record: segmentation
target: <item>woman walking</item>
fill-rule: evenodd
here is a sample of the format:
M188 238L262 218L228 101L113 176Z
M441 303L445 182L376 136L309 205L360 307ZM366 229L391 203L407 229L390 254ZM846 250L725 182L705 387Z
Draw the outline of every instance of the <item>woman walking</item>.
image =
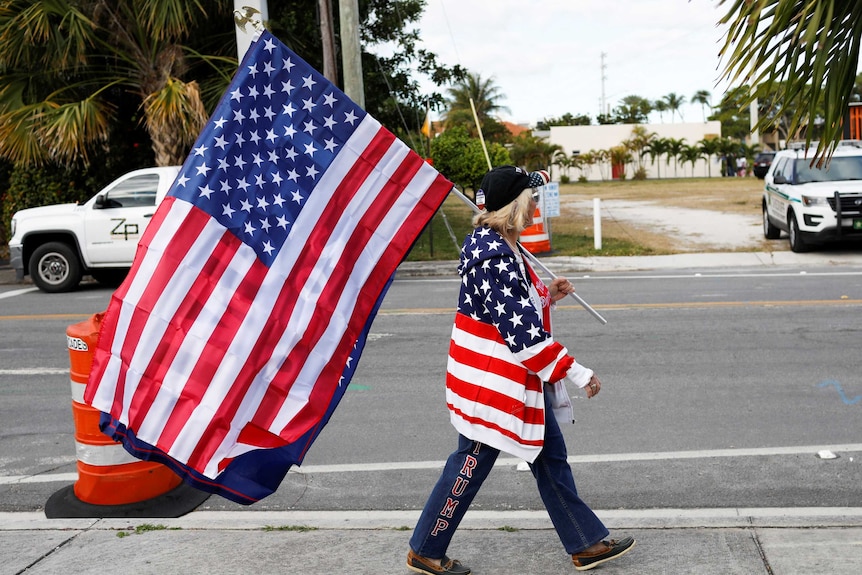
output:
M602 387L593 371L579 364L550 334L550 307L575 289L565 278L557 278L547 287L528 265L516 243L520 234L532 221L538 199L538 188L548 182L547 172L528 172L513 166L502 166L487 172L477 193L477 204L485 209L473 219L475 228L462 245L459 273L462 280L447 369L446 396L451 422L459 433L459 448L451 454L422 512L411 539L406 565L410 570L429 575L468 575L472 570L446 555L452 536L501 451L528 461L543 501L563 545L577 570L588 570L626 553L635 545L634 539L606 540L608 530L577 493L558 421L573 421L571 403L564 380L586 390L587 397L594 397Z

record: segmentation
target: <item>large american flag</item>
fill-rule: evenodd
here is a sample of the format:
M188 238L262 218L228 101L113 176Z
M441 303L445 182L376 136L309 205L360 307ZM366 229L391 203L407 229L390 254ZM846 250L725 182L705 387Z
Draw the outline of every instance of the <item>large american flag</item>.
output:
M164 462L195 486L242 503L251 503L275 491L290 467L299 464L346 389L359 358L371 322L398 265L453 185L272 35L265 31L250 47L233 80L142 237L130 275L113 296L106 313L84 401L103 412L103 428L137 457Z

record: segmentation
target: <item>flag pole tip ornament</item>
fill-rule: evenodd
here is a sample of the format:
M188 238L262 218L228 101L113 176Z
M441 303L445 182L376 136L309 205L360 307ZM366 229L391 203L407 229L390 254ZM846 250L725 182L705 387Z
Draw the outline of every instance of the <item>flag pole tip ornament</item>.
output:
M246 32L246 26L250 24L255 32L259 35L265 29L261 20L261 12L256 8L249 6L242 6L241 9L234 10L234 18L236 26L245 32Z
M113 296L105 316L83 401L104 413L101 428L137 458L162 462L197 488L248 505L276 491L292 465L299 465L346 391L357 366L373 320L398 267L454 185L266 29L248 48L234 77L142 237L129 275Z

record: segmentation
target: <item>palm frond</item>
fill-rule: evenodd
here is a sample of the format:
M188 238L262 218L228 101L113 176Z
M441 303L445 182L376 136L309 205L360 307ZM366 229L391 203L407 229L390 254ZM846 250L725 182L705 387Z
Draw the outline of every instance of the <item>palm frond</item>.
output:
M722 77L731 82L755 86L741 105L747 106L761 93L779 90L779 97L771 104L775 107L794 111L791 117L790 135L798 133L801 127L813 122L822 104L825 135L818 144L817 155L831 154L843 133L843 119L854 85L862 38L862 2L849 2L845 0L721 0L720 4L730 6L720 23L728 26L720 56L727 59ZM760 118L757 129L769 129L772 113ZM805 135L810 145L810 131Z

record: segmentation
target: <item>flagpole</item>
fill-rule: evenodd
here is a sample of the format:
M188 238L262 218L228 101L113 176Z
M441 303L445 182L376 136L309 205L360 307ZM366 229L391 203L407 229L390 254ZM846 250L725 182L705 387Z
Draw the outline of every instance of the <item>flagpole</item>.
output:
M582 298L574 292L567 294L574 298L583 308L604 325L607 324L607 320L602 316ZM549 276L554 280L558 277L532 254L526 248L521 250L528 258L533 263L539 267ZM454 185L451 191L467 205L477 214L481 211L472 201L459 190Z

